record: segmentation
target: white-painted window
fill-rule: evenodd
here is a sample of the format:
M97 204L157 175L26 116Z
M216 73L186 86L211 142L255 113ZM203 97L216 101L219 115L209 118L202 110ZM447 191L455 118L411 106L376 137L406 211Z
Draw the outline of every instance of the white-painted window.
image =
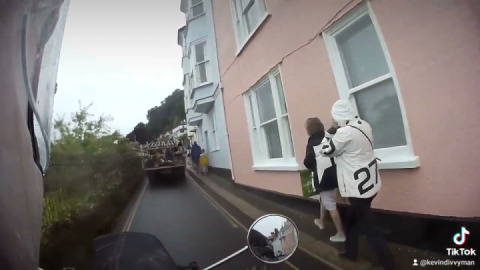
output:
M323 34L333 69L339 92L341 98L350 101L355 107L360 117L368 122L373 130L375 152L382 161L379 166L385 168L414 167L418 166L418 158L414 156L410 141L407 123L403 106L401 102L401 93L393 69L387 48L373 13L367 4L363 4L348 14Z
M204 13L204 9L203 0L191 0L190 3L190 14L191 18L193 18L201 15Z
M194 78L193 87L195 87L208 82L208 66L209 60L207 56L207 50L206 41L202 40L192 44L194 51L193 59L195 64L193 72Z
M245 95L245 100L250 128L251 143L255 169L288 170L294 170L298 169L295 159L288 113L279 69L276 68L263 78L249 91Z
M254 33L266 16L267 12L264 0L232 0L233 11L235 26L235 30L237 37L237 46L242 47L253 33Z

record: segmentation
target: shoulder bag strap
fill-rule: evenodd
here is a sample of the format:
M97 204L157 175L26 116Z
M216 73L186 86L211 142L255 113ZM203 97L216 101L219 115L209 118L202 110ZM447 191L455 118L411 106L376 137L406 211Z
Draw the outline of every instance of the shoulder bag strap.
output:
M369 142L372 148L372 150L374 150L372 141L370 139L362 130L357 127L350 125L346 125L351 127L355 129L356 129L362 133L364 136L365 134L365 136ZM382 160L377 157L376 158L376 159L380 161Z

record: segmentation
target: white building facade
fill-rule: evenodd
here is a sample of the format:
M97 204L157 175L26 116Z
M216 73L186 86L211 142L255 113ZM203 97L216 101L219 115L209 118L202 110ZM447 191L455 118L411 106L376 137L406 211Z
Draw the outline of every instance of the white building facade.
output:
M186 16L186 25L178 30L178 43L182 48L183 83L185 96L186 121L188 126L195 126L197 143L205 150L209 157L210 166L215 168L231 170L231 162L229 148L228 135L226 127L222 88L219 72L216 43L211 0L182 0L180 9Z
M196 135L196 131L197 127L196 126L186 125L186 123L183 123L173 129L172 130L171 132L174 137L178 139L181 137L186 135L186 136L190 142L190 143L194 143L192 142L197 141Z

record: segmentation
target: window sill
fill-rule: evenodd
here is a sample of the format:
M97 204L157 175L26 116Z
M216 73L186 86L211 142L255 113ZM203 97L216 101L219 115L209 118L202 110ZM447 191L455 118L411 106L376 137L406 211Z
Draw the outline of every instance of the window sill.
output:
M187 24L196 19L205 15L207 13L203 12L200 14L192 17L188 16L190 17L187 19Z
M301 167L295 162L297 161L281 160L283 161L279 161L273 162L274 161L268 162L268 161L260 163L255 164L251 167L256 171L300 171Z
M192 93L193 91L194 90L195 90L199 88L201 88L205 86L213 84L213 82L206 82L204 83L203 83L199 85L192 88Z
M256 33L260 27L261 27L266 23L267 19L271 17L271 14L267 13L266 13L264 17L255 29L250 34L245 40L242 44L237 51L235 55L237 57L241 54L244 49L248 44L252 38Z
M418 156L399 156L401 157L383 158L379 157L382 161L378 161L379 169L407 169L418 168L420 165L420 161Z

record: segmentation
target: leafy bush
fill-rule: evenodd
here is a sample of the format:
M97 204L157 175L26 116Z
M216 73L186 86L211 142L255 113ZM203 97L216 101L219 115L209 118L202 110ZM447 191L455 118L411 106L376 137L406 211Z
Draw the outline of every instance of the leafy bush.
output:
M67 122L63 119L56 120L55 128L61 137L53 143L51 165L45 178L45 192L40 261L43 269L62 269L62 267L74 266L78 269L90 269L93 256L91 248L93 239L100 234L109 233L116 219L123 210L143 178L143 172L140 158L136 153L132 144L118 132L111 133L106 125L108 118L103 116L92 120L93 115L89 114L88 107L80 107L80 111L72 115L72 122Z

